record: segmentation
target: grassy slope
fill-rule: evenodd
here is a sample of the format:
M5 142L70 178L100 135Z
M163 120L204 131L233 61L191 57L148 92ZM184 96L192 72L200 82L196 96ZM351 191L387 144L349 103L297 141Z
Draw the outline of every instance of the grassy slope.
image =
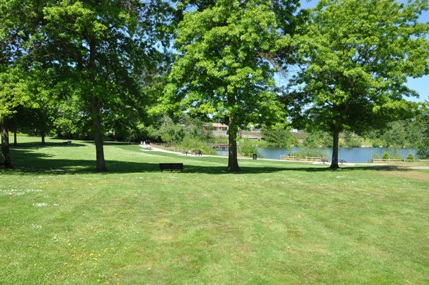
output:
M180 156L140 150L139 146L114 144L105 146L109 174L93 174L95 150L93 145L81 141L67 147L53 141L45 148L29 143L13 149L14 170L0 170L0 284L283 284L429 284L429 172L365 167L345 168L339 171L328 171L325 166L259 160L239 160L244 172L237 174L226 174L226 158ZM184 173L159 172L157 162L185 162Z

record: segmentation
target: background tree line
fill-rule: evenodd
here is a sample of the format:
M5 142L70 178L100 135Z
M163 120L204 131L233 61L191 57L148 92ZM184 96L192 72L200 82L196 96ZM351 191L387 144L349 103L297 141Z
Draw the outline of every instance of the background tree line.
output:
M287 131L291 126L308 131L313 135L328 133L334 150L331 168L338 168L339 133L372 137L372 141L383 140L392 145L401 143L400 125L407 124L408 131L415 127L423 137L405 138L427 154L427 108L406 98L417 94L405 86L407 78L422 76L429 73L428 23L419 22L420 13L429 9L428 0L421 0L404 3L392 0L320 0L314 9L302 10L298 0L232 0L208 1L116 0L112 1L10 0L0 2L0 118L2 133L2 167L12 167L9 146L9 130L41 135L50 135L62 138L82 138L94 140L96 147L96 171L107 171L102 142L106 139L127 140L150 138L173 143L180 141L207 141L210 137L201 131L201 122L217 121L229 125L228 139L229 149L228 171L239 171L237 145L239 130L254 126L262 128L272 145L293 144ZM279 85L275 77L288 74L287 84ZM389 132L396 134L388 140Z

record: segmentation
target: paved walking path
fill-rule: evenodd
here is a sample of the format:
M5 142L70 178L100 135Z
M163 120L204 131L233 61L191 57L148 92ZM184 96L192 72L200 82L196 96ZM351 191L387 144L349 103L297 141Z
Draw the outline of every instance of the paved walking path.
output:
M411 166L413 167L408 167L409 169L418 170L429 170L429 166Z

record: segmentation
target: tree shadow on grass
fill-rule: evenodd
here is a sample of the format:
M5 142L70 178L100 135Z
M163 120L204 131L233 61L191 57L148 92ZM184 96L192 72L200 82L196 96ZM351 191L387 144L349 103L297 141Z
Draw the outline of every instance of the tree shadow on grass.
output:
M349 166L334 170L329 169L328 165L320 165L284 163L267 164L266 166L260 163L255 163L253 166L251 161L244 161L240 172L229 173L227 170L227 161L223 158L219 158L174 156L166 154L160 154L156 153L157 158L152 162L142 161L148 157L138 157L139 161L130 161L108 160L106 162L108 170L105 174L126 173L160 173L159 162L179 162L184 164L183 174L203 174L226 175L254 174L273 173L285 171L320 172L345 172L361 170L382 171L405 171L408 170L397 166L384 165L364 166ZM30 144L13 150L14 160L14 169L6 171L9 174L23 174L27 173L52 174L95 174L95 159L56 159L49 155L33 151L34 146ZM164 170L163 173L170 173L170 170ZM174 174L181 171L173 170ZM80 146L76 143L75 147ZM66 145L64 148L71 147Z
M75 143L69 144L65 144L57 142L50 142L43 144L31 142L32 143L21 143L17 146L11 147L11 155L13 168L22 172L49 172L54 170L57 171L62 169L65 171L74 168L85 169L90 167L94 168L94 162L90 160L77 160L59 159L55 159L53 155L37 151L37 150L50 147L63 148L65 152L73 148L86 146L83 144Z
M194 156L183 156L160 152L149 152L144 156L139 156L140 150L128 146L124 148L128 151L136 151L135 161L107 160L106 163L108 169L108 173L129 173L160 172L159 163L164 163L175 162L184 164L184 168L183 173L194 174L194 173L223 175L227 174L231 175L272 173L284 171L323 172L331 172L335 171L344 172L360 170L385 171L407 171L407 169L398 166L384 165L344 166L337 170L330 169L328 164L318 165L304 163L282 162L273 160L268 163L246 159L240 161L241 167L241 171L233 173L227 172L227 161L224 157L206 156L202 157ZM87 146L79 143L65 144L61 142L49 142L44 145L37 143L22 143L12 148L14 170L8 172L8 174L16 173L19 174L25 173L56 174L75 173L90 174L96 173L95 168L95 160L91 157L83 159L76 159L56 158L51 155L40 152L34 151L35 149L49 147L63 147L65 151L71 148ZM119 144L115 142L111 144L115 144L122 148L128 143ZM164 172L170 172L170 170L164 170ZM172 172L180 172L177 169Z
M10 144L10 149L13 150L32 149L36 149L50 147L66 147L64 148L80 147L85 146L85 144L73 142L74 141L48 141L50 142L46 142L43 144L40 142L23 142L16 145Z
M239 172L228 172L226 163L221 165L201 165L201 161L205 159L186 159L186 158L179 161L175 160L162 162L179 162L185 164L182 173L195 174L201 173L202 174L229 175L252 174L274 173L288 171L298 171L311 173L324 172L336 172L340 173L355 171L409 171L409 169L398 166L386 165L347 166L334 170L330 169L328 165L308 165L302 164L298 166L289 164L280 163L276 166L268 165L249 165L241 166ZM122 173L145 172L160 172L159 163L118 161L107 161L108 173ZM178 170L173 170L172 172L182 172ZM171 172L170 170L165 170L162 172Z

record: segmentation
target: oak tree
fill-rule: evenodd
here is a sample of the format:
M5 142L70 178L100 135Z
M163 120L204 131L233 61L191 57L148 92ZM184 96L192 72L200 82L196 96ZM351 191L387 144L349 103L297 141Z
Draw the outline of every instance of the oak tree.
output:
M176 43L179 54L169 76L170 83L166 88L166 98L176 103L175 107L192 115L203 114L206 118L223 123L229 126L228 133L229 146L228 165L228 172L240 171L237 158L237 138L240 128L245 128L250 124L257 124L282 120L284 114L274 92L273 67L264 55L271 53L286 45L289 39L281 35L271 1L241 1L221 0L214 3L204 1L207 5L186 13L178 28Z
M297 48L301 68L292 81L294 88L288 102L295 120L308 129L317 129L330 132L333 138L333 148L331 168L338 169L338 144L339 132L350 131L360 134L375 128L383 128L389 122L413 116L417 105L406 100L407 96L417 96L416 92L405 86L408 77L419 77L429 73L429 44L427 39L429 24L419 21L420 14L429 8L427 0L409 1L403 4L393 0L320 0L316 8L312 11L308 22L297 29L301 32L294 39L294 44Z

